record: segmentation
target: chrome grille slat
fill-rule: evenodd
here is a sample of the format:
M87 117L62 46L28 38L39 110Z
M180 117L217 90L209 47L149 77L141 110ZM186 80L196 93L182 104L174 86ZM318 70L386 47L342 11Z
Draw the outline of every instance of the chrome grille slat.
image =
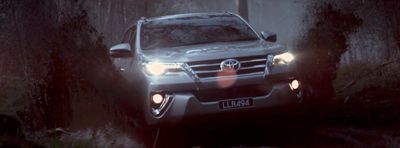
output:
M198 70L194 73L198 74L205 73L210 73L221 72L221 70ZM265 65L254 65L256 66L245 67L241 67L239 71L241 70L245 70L257 68L265 68Z
M265 61L266 63L266 59L254 59L254 60L240 61L240 63L247 63L256 62L260 62Z
M212 73L221 72L221 70L209 70L205 71L197 71L194 73L199 74L208 73Z
M240 70L244 70L258 68L265 68L266 65L265 64L263 65L257 65L249 67L241 67Z
M240 76L244 76L259 75L264 74L264 72L254 72L252 73L248 73L239 75L240 78ZM201 78L207 80L211 79L215 79L216 77L217 76L214 77L207 77ZM220 78L228 78L233 76L218 76Z
M239 76L241 75L246 76L244 75L259 74L264 74L266 68L267 56L253 56L249 57L245 57L231 58L237 60L240 62L241 66L240 68L235 74ZM225 58L227 59L220 59L205 61L201 61L189 62L187 63L188 65L193 71L197 76L199 78L214 78L223 73L220 68L221 62L230 58Z
M220 64L221 63L218 63L214 64L204 64L192 65L189 67L194 68L201 67L214 66L219 66Z

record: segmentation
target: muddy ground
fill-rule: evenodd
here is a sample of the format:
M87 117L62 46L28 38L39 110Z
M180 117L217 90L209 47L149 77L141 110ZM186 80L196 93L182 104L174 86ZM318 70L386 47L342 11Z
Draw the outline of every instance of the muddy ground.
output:
M400 134L399 117L400 113L396 108L400 103L389 100L375 100L363 101L355 99L351 100L337 100L332 100L325 104L320 104L319 107L301 104L299 108L293 108L288 112L283 111L275 114L261 115L253 115L250 117L234 117L226 118L193 124L165 127L160 128L157 135L157 131L153 131L153 136L151 140L157 139L155 147L400 147ZM28 134L22 135L11 135L2 146L41 147L153 147L153 144L145 143L144 140L148 141L151 139L143 139L143 133L131 122L105 122L105 124L100 124L95 127L82 127L71 129L56 128L45 132L37 133L32 137Z

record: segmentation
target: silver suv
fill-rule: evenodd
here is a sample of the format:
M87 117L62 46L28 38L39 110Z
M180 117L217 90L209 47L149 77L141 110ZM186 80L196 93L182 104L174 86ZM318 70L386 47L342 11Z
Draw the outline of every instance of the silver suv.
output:
M276 43L276 34L265 32L258 33L244 20L238 15L227 12L221 13L195 13L172 15L153 18L142 18L126 30L122 43L112 47L109 52L115 66L120 72L126 81L133 85L140 93L140 97L130 99L140 104L147 124L154 125L179 122L190 117L211 116L226 113L232 113L283 106L296 103L301 101L301 87L293 72L295 56L289 52L282 46Z

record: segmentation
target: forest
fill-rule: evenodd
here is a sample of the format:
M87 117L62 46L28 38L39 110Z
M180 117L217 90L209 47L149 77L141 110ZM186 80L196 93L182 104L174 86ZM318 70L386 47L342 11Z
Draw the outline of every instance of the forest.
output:
M344 143L348 146L396 147L400 145L399 127L400 112L398 108L400 103L400 3L395 0L370 0L366 1L352 0L307 0L303 1L293 0L274 1L270 0L169 0L0 0L0 146L43 147L141 147L140 134L136 134L135 121L131 117L137 116L135 109L124 107L124 83L112 65L107 49L120 42L125 29L133 24L141 17L152 17L178 13L228 11L242 15L258 31L271 31L277 33L278 41L298 55L300 68L298 72L302 79L315 86L316 99L324 104L323 108L313 120L318 128L314 129L318 134L340 141L338 146ZM311 142L273 143L279 146L306 146L316 144ZM306 110L304 114L308 120L312 110Z

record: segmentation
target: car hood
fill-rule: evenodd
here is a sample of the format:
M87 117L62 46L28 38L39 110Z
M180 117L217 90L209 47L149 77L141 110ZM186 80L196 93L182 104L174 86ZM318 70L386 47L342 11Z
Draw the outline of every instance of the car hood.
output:
M181 62L198 61L216 59L221 59L241 57L249 56L264 55L275 53L283 52L284 50L283 46L273 43L258 40L256 41L251 41L229 42L215 43L194 45L188 46L184 46L169 48L156 49L152 50L142 51L142 55L145 59L147 61L176 62Z

